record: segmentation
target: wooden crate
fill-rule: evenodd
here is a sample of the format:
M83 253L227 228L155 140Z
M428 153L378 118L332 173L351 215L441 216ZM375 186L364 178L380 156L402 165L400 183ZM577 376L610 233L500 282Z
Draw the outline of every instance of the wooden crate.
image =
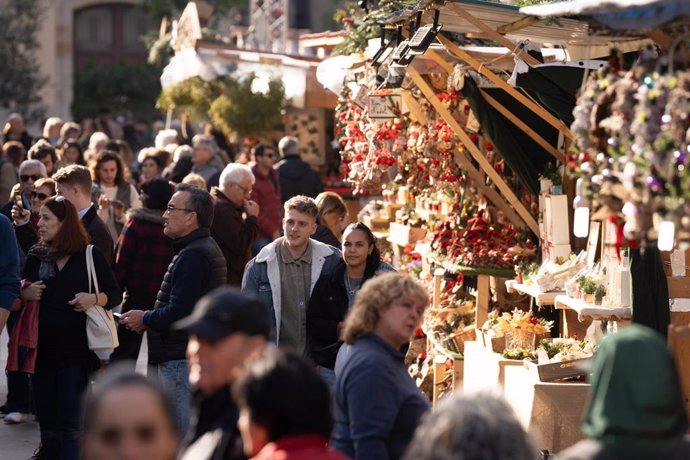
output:
M587 375L591 362L591 358L584 358L570 361L540 365L532 362L526 362L527 367L533 372L535 372L541 382L552 382L572 378L579 377Z

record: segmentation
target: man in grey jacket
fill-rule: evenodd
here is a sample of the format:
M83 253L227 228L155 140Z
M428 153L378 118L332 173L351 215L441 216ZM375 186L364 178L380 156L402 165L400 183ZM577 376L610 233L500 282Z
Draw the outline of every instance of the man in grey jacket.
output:
M279 346L290 347L303 354L306 352L306 310L313 289L321 274L330 274L336 266L341 255L339 250L309 238L317 229L316 219L318 209L313 199L300 195L292 198L284 204L285 216L283 220L284 237L279 238L262 249L257 256L247 264L242 282L242 291L256 294L265 305L269 308L273 339Z

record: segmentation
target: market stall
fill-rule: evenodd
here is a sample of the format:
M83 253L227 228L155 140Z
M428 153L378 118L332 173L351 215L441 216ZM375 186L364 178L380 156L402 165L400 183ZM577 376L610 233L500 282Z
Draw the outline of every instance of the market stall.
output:
M636 51L672 33L655 23L652 30L605 31L585 14L560 19L558 28L518 9L486 1L422 2L381 21L390 30L373 59L348 70L335 114L344 174L356 191L382 197L371 201L359 217L391 246L391 259L399 270L413 273L428 285L433 300L417 343L427 342L423 352L416 347L411 370L434 403L450 391L502 388L523 421L539 437L541 447L555 453L582 438L578 426L587 391L585 365L604 336L633 320L665 332L669 322L669 297L690 297L689 284L668 277L658 249L673 249L675 241L688 239L680 230L690 226L685 203L689 89L684 71L673 71L666 55L652 57L647 50L632 70L624 68L624 51ZM584 45L607 47L606 51L589 57L605 58L557 68L543 68L544 49L528 54L526 41L564 46L567 53L584 57ZM439 31L486 37L505 47L503 56L487 57L476 49L471 51ZM506 55L514 59L515 67L506 69ZM670 248L664 241L672 223ZM608 59L613 42L619 51ZM666 145L653 142L661 134Z

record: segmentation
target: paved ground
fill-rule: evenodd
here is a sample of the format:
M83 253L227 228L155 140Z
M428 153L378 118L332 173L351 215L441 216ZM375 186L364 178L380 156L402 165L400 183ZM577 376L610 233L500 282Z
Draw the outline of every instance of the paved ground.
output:
M37 422L30 422L14 425L8 425L0 420L0 459L5 460L24 460L30 458L39 443L39 430ZM7 383L4 375L4 370L6 366L7 352L7 333L4 329L0 338L0 367L3 371L0 374L0 404L4 403L6 399L7 389Z
M39 428L37 422L30 422L14 425L7 425L0 419L0 460L25 460L30 458L36 448L39 444ZM5 329L0 336L0 369L4 370L6 366L7 352L7 334ZM4 403L6 399L7 389L7 384L4 372L0 372L0 405ZM146 345L141 351L137 367L139 371L144 371L147 354ZM146 344L145 339L142 343Z

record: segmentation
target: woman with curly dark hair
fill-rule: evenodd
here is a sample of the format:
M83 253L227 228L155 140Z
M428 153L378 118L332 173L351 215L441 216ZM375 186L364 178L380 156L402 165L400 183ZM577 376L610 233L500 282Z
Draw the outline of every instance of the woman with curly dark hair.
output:
M60 196L47 199L40 211L39 229L40 243L32 247L28 255L23 275L25 281L21 296L23 301L39 301L37 351L34 378L34 393L36 410L40 427L43 458L58 459L78 459L79 421L81 396L87 385L90 372L100 364L95 354L89 349L86 330L86 310L98 305L108 309L120 303L121 293L110 267L102 253L94 246L93 257L100 290L100 294L90 293L86 259L88 235L81 222L75 206Z

